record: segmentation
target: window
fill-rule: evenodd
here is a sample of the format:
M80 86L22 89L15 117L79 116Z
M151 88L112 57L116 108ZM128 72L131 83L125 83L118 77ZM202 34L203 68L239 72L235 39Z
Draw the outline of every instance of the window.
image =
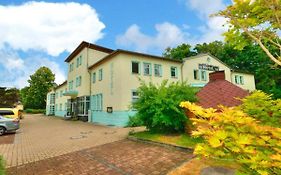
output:
M58 97L58 93L56 91L56 100Z
M149 63L143 63L144 67L144 75L151 75L151 64Z
M76 87L82 86L81 85L82 81L82 77L80 76L78 77L76 77Z
M154 75L160 77L162 76L162 66L159 64L155 64L154 67Z
M235 80L235 84L245 85L244 84L244 80L243 76L237 75L235 75L234 80Z
M206 71L202 70L201 71L201 80L206 81L207 79Z
M79 97L78 96L77 101L78 115L83 116L87 115L88 113L89 108L90 104L90 97L88 96L82 96L84 97Z
M63 95L63 90L61 90L60 93L60 97L64 96Z
M74 69L74 63L71 63L69 66L69 72L73 71Z
M67 103L65 103L64 110L65 111L67 111Z
M132 103L135 103L139 98L137 90L132 90Z
M69 90L73 90L73 80L69 82Z
M132 73L137 74L141 73L140 72L140 66L139 62L135 62L133 61L131 66L132 68Z
M92 75L92 80L94 84L96 81L96 73L95 71Z
M171 77L173 78L177 78L178 74L177 76L178 73L177 72L177 67L171 67Z
M103 78L103 70L101 69L99 69L99 80L100 82Z
M92 98L92 109L95 111L102 111L103 107L103 95L101 94L95 94L97 95L93 95Z
M194 70L193 74L194 72L194 80L199 80L199 70Z
M59 110L62 111L62 104L60 104L60 106Z
M80 55L76 60L76 67L80 67L78 66L82 65L82 55Z
M241 76L239 77L240 81L240 84L243 85L244 85L244 80L243 76Z

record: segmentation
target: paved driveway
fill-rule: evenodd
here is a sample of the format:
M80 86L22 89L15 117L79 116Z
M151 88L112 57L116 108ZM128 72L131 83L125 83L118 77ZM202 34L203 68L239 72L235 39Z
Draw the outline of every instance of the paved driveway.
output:
M0 154L5 157L8 174L15 175L55 175L59 174L76 175L94 174L107 175L122 175L165 174L189 159L191 159L192 155L184 151L166 148L154 145L131 141L125 139L131 128L117 128L94 125L89 123L66 121L52 117L45 117L41 115L28 115L21 123L21 129L15 135L11 134L4 137L0 137Z
M66 121L53 117L48 117L41 115L26 115L24 119L21 122L21 129L15 134L10 134L0 138L0 153L6 161L6 166L8 167L15 166L57 156L75 151L116 141L124 139L127 135L130 129L128 128L117 128L95 125L88 123L77 121Z

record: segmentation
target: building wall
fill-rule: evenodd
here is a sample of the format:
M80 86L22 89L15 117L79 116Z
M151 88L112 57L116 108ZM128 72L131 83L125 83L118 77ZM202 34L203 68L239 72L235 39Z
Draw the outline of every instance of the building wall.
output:
M232 72L231 75L232 79L232 83L242 88L250 91L254 91L256 89L255 84L255 80L254 75L250 74L243 73L237 72ZM240 76L244 77L243 78L243 80L241 83L240 81L236 82L235 80L235 76L241 77Z
M55 116L64 117L66 113L67 107L67 100L69 97L63 95L63 93L67 91L67 83L63 84L65 85L62 85L59 87L55 89L56 96L55 99Z
M52 115L50 111L50 106L51 106L50 102L51 94L54 93L54 90L51 90L51 91L47 93L46 107L46 115Z
M199 69L199 64L206 64L216 66L218 66L220 71L223 70L225 71L225 79L231 82L231 71L226 65L214 58L206 54L207 55L203 54L205 55L191 57L186 60L185 61L183 65L183 73L182 78L183 76L183 81L187 81L189 85L195 86L202 87L209 82L209 73L213 72L214 71L203 70L206 71L206 76L207 74L206 80L202 80L201 75L201 73L202 69ZM199 80L195 80L194 77L194 70L199 70Z

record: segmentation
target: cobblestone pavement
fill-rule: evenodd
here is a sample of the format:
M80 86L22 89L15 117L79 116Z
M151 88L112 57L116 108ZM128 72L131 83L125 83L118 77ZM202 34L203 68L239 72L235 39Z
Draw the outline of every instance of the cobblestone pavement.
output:
M16 166L53 157L88 148L112 142L125 139L130 129L128 128L118 128L95 125L94 124L77 121L67 121L54 117L48 117L41 115L25 115L25 118L21 122L21 127L16 134L9 134L4 136L0 145L0 155L3 155L7 167Z
M35 174L42 175L57 175L61 174L70 175L86 175L90 174L109 175L150 175L165 174L176 167L180 165L184 162L191 159L192 155L186 152L154 145L137 142L126 140L123 140L103 145L78 151L47 159L31 163L16 167L8 168L8 174L13 175L31 175Z

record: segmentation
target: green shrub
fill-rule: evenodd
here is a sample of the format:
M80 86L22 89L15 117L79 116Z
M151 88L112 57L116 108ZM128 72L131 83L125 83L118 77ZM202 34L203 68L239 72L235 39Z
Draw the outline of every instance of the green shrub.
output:
M170 83L169 85L167 79L159 85L155 85L151 82L147 84L143 81L141 81L141 85L138 90L139 99L131 106L138 111L136 115L150 131L157 132L168 133L183 132L188 119L187 118L183 109L179 107L180 101L189 101L193 102L197 100L195 94L197 91L197 89L189 86L185 83Z
M143 126L143 123L139 116L129 116L129 120L127 126L130 127L134 127Z
M277 127L281 127L281 99L277 99L277 100L272 99L272 95L269 95L261 91L255 91L250 95L241 100L243 103L238 108L252 117L253 117L258 120L261 121L261 124L266 125Z
M38 114L42 113L45 114L46 110L44 109L28 109L24 110L25 113L34 114Z

